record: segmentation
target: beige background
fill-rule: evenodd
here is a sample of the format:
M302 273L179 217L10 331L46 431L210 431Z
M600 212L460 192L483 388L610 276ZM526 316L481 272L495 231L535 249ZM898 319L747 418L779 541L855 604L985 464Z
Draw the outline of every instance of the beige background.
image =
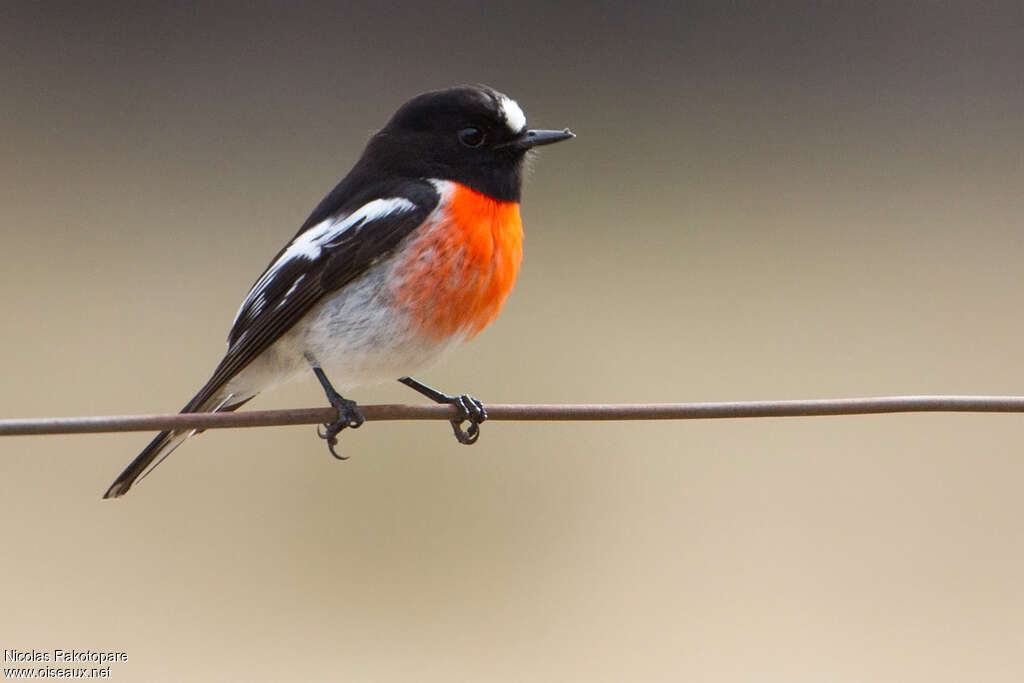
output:
M410 3L255 10L98 7L0 8L0 176L2 417L166 412L184 403L219 359L227 329L246 288L399 103L421 90L484 81L517 97L535 126L572 126L579 139L540 154L525 190L526 255L522 277L500 320L456 358L421 377L496 402L732 400L924 393L1021 394L1024 137L1024 17L1019 4L955 3L738 3L694 7L462 3L436 8ZM1016 415L906 415L677 423L488 424L477 447L459 447L442 423L371 424L343 439L349 463L332 461L310 427L211 432L191 442L123 501L100 502L100 495L149 434L0 439L1 648L126 650L130 661L112 668L116 680L578 681L1017 681L1024 675L1024 421ZM312 378L254 401L257 408L321 405L323 396ZM398 384L357 392L361 402L416 400Z

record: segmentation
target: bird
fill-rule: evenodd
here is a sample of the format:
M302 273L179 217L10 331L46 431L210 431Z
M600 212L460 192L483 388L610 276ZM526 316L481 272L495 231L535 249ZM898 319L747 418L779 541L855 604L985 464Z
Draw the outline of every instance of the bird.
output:
M569 129L530 129L521 106L510 97L486 85L466 85L421 93L400 106L383 128L371 136L356 164L323 199L251 287L236 314L227 339L227 351L209 379L180 412L185 413L235 411L262 392L312 371L338 415L318 432L335 458L346 459L335 450L340 431L360 426L365 420L356 402L341 395L355 388L397 380L436 402L455 405L457 414L450 422L458 442L476 443L487 408L470 394L448 395L411 378L475 336L498 315L519 274L523 236L519 206L526 158L536 148L576 137ZM103 498L119 498L198 429L161 431L110 485Z

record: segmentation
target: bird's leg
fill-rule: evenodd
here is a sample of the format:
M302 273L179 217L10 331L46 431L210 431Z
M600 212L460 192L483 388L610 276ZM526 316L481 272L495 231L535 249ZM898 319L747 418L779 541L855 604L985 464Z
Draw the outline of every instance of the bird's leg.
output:
M474 444L478 440L480 433L479 425L487 419L487 411L479 400L467 394L453 396L445 394L419 382L411 377L404 377L397 380L437 403L448 404L456 406L458 412L456 417L450 420L456 440L460 443L466 445ZM462 427L462 422L470 422L469 427L465 431Z
M345 398L338 393L331 384L323 371L320 367L313 364L312 368L317 378L320 382L330 403L337 411L339 417L336 421L324 424L322 433L318 427L318 435L327 441L329 450L332 456L340 460L345 460L348 456L343 456L334 451L337 443L337 434L347 427L356 428L360 427L365 420L356 402Z

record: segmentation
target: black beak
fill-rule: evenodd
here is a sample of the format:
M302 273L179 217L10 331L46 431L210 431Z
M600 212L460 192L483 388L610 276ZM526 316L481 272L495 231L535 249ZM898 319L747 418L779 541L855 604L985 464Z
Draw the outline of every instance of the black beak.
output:
M534 147L552 144L575 137L575 135L567 128L563 130L527 130L516 139L501 146L503 147L524 151Z

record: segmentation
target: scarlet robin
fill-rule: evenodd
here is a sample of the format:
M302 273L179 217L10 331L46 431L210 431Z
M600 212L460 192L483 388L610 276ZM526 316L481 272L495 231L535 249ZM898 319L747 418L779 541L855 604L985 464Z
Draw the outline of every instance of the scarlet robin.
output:
M524 161L528 150L574 137L569 130L527 130L525 113L512 98L482 85L422 93L403 105L367 145L355 166L314 210L291 241L278 253L244 298L229 334L227 352L209 379L181 412L234 411L263 391L312 369L339 415L322 433L333 455L338 432L364 422L357 404L338 392L395 378L437 402L454 404L459 411L451 426L461 443L475 443L487 411L479 401L467 395L450 396L426 386L408 376L428 366L479 332L498 315L517 278L522 254L522 230L519 207ZM195 431L163 431L130 463L103 497L120 497Z

